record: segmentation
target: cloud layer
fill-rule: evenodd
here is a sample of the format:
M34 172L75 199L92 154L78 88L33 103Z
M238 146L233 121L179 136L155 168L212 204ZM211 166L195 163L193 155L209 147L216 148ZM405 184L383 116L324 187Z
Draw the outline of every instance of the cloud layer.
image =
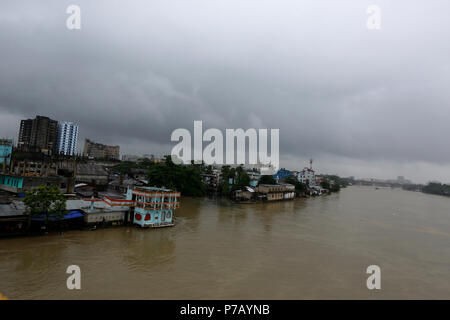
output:
M450 150L447 146L450 133L450 25L448 1L376 1L382 11L380 31L370 31L366 27L368 1L229 0L87 1L75 1L81 8L82 30L66 29L66 9L73 1L41 1L7 0L0 3L0 135L16 137L20 119L43 115L79 123L81 136L105 143L120 144L123 153L168 153L174 144L170 142L170 133L177 128L193 129L193 120L203 120L204 128L280 128L281 165L292 168L302 168L311 156L320 170L339 174L388 178L403 175L421 182L431 179L450 181Z

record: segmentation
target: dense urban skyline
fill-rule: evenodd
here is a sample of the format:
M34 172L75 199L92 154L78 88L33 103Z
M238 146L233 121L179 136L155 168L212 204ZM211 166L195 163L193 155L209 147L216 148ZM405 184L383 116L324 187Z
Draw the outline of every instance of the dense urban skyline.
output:
M79 141L89 138L110 145L121 145L121 154L168 154L174 144L170 142L170 133L178 127L192 130L193 120L202 120L206 128L280 128L280 166L299 170L313 157L318 171L356 177L393 178L402 175L416 182L435 180L450 182L450 151L447 147L450 93L446 89L450 81L450 22L446 16L450 5L445 1L432 1L426 4L419 1L376 1L382 10L381 30L368 30L366 26L368 1L322 1L318 3L291 1L231 1L221 4L195 1L189 5L182 1L77 2L82 11L82 30L68 30L65 25L67 4L56 1L10 1L1 4L0 19L0 43L5 43L0 54L0 135L17 139L20 120L40 115L76 122L80 127Z

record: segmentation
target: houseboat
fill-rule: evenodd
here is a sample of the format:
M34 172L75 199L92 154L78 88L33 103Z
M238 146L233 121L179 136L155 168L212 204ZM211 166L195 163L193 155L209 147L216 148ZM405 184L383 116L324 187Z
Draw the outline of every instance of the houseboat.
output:
M173 226L173 218L175 209L179 208L180 193L168 189L152 187L136 187L132 189L127 190L127 200L132 202L131 215L133 218L133 223L141 227L158 227Z
M259 198L264 201L290 200L295 198L295 185L284 183L286 184L277 184L273 185L269 184L259 184L256 189L259 195Z
M85 223L90 226L95 225L118 225L131 223L141 227L158 227L173 226L174 216L174 210L179 208L179 203L180 193L168 189L152 187L135 187L127 189L126 198L120 197L114 197L110 195L104 195L100 198L95 198L79 200L67 201L67 206L73 209L81 209L85 214Z

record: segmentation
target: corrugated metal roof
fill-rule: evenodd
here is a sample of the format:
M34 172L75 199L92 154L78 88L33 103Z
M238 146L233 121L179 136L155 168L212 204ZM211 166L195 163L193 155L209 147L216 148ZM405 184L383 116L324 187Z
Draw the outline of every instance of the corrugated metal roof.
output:
M90 210L91 206L91 201L79 200L67 200L66 203L66 209L69 210L82 210L87 212ZM115 211L122 211L127 210L128 207L113 207L109 205L103 201L94 201L94 211L100 210Z
M246 186L247 191L252 192L252 193L255 192L254 189L250 188L251 187Z
M77 211L71 211L63 216L61 220L65 220L84 217L85 216L81 213ZM44 221L45 219L45 215L41 215L40 217L34 216L31 219L35 221ZM60 219L55 216L49 216L48 219L51 220L58 220Z
M8 204L4 204L0 205L0 217L17 216L21 215L25 215L25 205L20 201L13 201L12 203Z

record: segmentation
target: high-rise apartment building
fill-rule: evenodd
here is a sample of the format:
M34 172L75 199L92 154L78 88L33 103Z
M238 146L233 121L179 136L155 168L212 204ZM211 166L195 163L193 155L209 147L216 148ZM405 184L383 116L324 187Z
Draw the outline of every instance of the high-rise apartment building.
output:
M31 133L33 124L33 120L31 119L27 119L29 120L21 120L20 127L18 143L18 146L30 146L31 140Z
M47 117L37 115L35 119L22 120L20 127L18 143L19 146L38 147L42 152L46 153L51 154L55 153L56 149L57 133L57 121L51 119Z
M78 125L72 122L63 121L58 123L58 127L57 144L56 146L58 155L59 154L72 156L76 153L78 136Z

